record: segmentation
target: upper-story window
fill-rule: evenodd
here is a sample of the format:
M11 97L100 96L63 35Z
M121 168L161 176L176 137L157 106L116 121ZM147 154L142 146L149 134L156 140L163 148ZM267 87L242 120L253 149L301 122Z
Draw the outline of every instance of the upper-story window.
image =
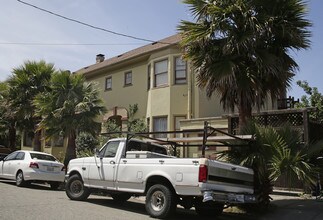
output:
M132 72L130 71L125 73L124 85L127 86L132 85Z
M160 61L154 63L154 87L158 87L163 85L167 85L168 83L168 59Z
M110 76L106 78L105 85L105 90L111 90L112 88L112 76Z
M185 61L180 57L176 57L175 60L175 84L183 84L187 83L187 66L186 61Z

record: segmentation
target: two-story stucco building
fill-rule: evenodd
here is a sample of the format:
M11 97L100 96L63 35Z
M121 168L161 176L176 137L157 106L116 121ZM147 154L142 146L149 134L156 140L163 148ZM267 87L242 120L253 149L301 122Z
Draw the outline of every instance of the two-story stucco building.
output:
M135 115L135 118L145 119L150 131L179 130L193 128L202 128L204 119L208 121L215 127L226 129L228 125L227 120L221 115L230 113L224 111L220 103L219 97L215 94L210 98L207 98L205 91L197 86L195 73L190 64L183 60L181 50L179 44L181 35L177 34L153 43L149 44L108 59L104 59L104 55L100 54L96 55L96 63L76 71L75 74L83 74L88 81L96 83L100 92L100 96L104 102L108 112L103 116L102 121L106 121L110 119L115 119L120 125L124 125L128 119L128 111L130 105L138 105L138 111ZM44 150L50 153L61 151L63 148L53 146ZM196 150L191 151L188 149L182 155L191 156ZM271 110L273 105L265 105L263 110Z
M111 117L127 120L127 109L130 105L137 104L139 108L136 118L146 118L151 131L176 130L180 129L179 125L179 121L185 119L197 119L209 117L221 117L224 112L218 97L214 94L212 98L207 98L205 92L197 87L194 71L188 63L181 58L181 51L179 47L180 35L177 34L156 42L130 51L115 57L104 60L104 55L101 54L97 55L96 63L79 70L75 73L84 75L88 81L96 82L100 90L101 97L104 101L106 106L109 111L104 118L105 121Z

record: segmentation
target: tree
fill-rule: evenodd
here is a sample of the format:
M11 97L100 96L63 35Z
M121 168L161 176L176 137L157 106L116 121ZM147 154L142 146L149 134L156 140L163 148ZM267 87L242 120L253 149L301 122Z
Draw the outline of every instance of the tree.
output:
M135 104L131 105L130 103L128 111L128 115L127 128L128 132L136 133L147 132L147 125L145 119L141 119L135 118L135 115L138 111L138 104ZM103 125L107 131L108 132L120 132L121 130L121 128L117 123L115 119L110 119L103 124ZM108 137L102 138L104 142L105 141L109 138L113 138L120 137L120 135L118 134L110 134Z
M9 96L9 86L7 82L1 82L0 85L0 137L3 139L8 140L7 145L8 143L8 146L11 150L12 151L16 150L16 123L17 121L16 116L12 110L11 102L10 102L8 98Z
M52 75L55 71L54 64L49 64L44 61L26 61L24 64L17 68L13 68L13 74L8 81L9 87L8 100L12 109L11 110L17 119L17 126L22 130L29 131L33 131L34 135L33 140L34 150L39 151L41 150L41 144L40 140L41 134L37 127L41 117L35 115L35 107L33 104L34 99L38 94L46 91L48 87L48 83Z
M224 158L230 162L253 168L254 168L257 181L256 184L256 193L259 194L263 205L268 205L270 200L270 194L275 181L281 176L285 175L290 187L292 182L298 179L309 185L313 184L315 180L314 172L316 168L312 162L314 157L321 151L323 147L322 143L318 143L306 146L300 145L301 136L299 132L288 126L282 127L281 129L277 130L271 127L262 127L255 124L251 123L243 129L243 134L253 134L256 138L254 142L251 142L249 147L242 147L244 148L235 147L230 150L221 152L219 154L220 158Z
M45 129L47 134L50 136L54 135L61 134L68 138L68 143L64 163L66 166L70 160L76 157L76 138L80 132L88 132L93 134L99 130L100 123L96 121L96 118L105 111L105 107L102 105L102 101L99 97L98 90L94 89L94 84L90 83L86 83L84 77L81 75L72 74L68 71L62 71L52 75L49 90L39 94L36 98L34 102L37 111L36 112L41 119L39 126L39 129Z
M301 101L300 103L296 103L296 108L316 107L316 111L310 113L310 118L314 121L319 123L323 123L323 95L319 92L317 87L310 87L307 81L297 81L297 85L301 87L303 89L306 94L301 97Z
M253 106L261 107L270 95L273 100L283 94L290 85L291 80L298 65L288 53L291 50L297 50L309 47L309 39L310 33L307 29L311 24L306 18L305 4L300 0L275 0L271 1L263 0L228 0L224 1L216 0L184 0L190 7L191 12L196 22L182 21L178 28L182 36L181 44L185 58L191 62L197 74L197 80L199 87L206 88L207 94L210 98L215 92L219 94L222 105L225 110L232 110L236 107L239 113L239 122L240 128L244 127L251 116Z

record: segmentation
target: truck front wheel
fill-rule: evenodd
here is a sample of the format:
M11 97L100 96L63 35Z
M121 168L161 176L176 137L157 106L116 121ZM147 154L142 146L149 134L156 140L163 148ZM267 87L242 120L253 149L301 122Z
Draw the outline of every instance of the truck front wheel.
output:
M175 195L174 194L168 187L160 184L157 184L150 187L146 195L146 201L145 205L147 213L152 217L157 218L166 218L172 214L175 211L176 207Z
M76 200L80 201L82 200L86 200L90 194L90 190L86 187L84 186L82 178L79 175L75 174L68 179L68 180L66 184L66 193L68 197L72 200Z

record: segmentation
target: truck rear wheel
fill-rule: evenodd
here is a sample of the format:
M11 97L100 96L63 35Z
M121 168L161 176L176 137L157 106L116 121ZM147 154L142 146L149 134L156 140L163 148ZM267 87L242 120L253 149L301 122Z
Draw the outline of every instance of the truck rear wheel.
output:
M146 197L146 202L145 204L146 210L151 217L158 218L166 218L172 214L175 211L176 207L175 196L173 192L166 186L160 184L156 184L156 185L151 186L148 191Z
M86 187L84 186L82 178L79 175L75 174L68 179L68 180L66 184L66 193L68 197L72 200L76 200L80 201L82 200L86 200L90 194L90 190Z
M203 202L200 200L198 201L197 201L195 205L195 209L197 214L204 217L215 216L221 215L223 211L224 205L225 204L218 203L212 202L214 201Z

